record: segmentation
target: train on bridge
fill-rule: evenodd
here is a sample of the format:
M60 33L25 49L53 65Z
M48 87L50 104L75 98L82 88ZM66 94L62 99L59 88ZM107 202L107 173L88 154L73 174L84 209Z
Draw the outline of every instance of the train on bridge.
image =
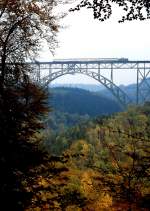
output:
M65 58L61 59L63 58L59 59L54 59L53 62L70 62L75 61L73 62L79 61L77 62L81 61L80 62L84 61L82 62L87 61L94 61L109 62L127 62L129 61L128 58L121 57L123 58Z

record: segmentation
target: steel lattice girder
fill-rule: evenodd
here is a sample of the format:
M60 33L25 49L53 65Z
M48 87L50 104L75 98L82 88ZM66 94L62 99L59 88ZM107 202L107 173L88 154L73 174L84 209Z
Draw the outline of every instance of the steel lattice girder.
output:
M149 98L150 88L150 84L145 80L149 77L150 73L150 61L128 61L130 60L121 61L121 59L117 60L105 60L101 61L98 59L94 59L94 61L89 59L83 61L78 59L78 61L71 60L71 61L66 60L68 61L61 60L63 61L43 62L39 62L38 64L38 68L39 68L41 73L40 73L42 77L39 76L39 72L37 70L38 74L37 77L40 78L40 82L43 86L47 86L48 84L49 83L57 78L67 74L71 74L80 73L86 75L93 78L98 81L111 91L114 96L118 99L121 104L126 106L127 105L131 103L132 103L127 94L118 87L113 80L113 70L136 70L137 72L137 79L136 84L137 88L136 93L137 102L135 103L139 103L139 97L142 97L145 101L148 95ZM106 71L111 70L111 77L109 78L104 77L100 72L101 70L105 70ZM142 85L145 81L145 85L147 92L143 94L143 90L144 90ZM46 75L42 76L42 72L48 70L48 72ZM35 63L31 63L29 64L35 67Z

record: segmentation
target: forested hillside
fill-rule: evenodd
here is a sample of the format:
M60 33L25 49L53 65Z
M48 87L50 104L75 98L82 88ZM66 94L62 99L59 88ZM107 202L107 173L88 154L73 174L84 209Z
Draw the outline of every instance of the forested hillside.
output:
M45 145L43 146L51 155L53 170L57 171L57 175L49 177L41 178L45 187L51 187L51 185L55 184L55 190L42 191L40 198L42 200L47 200L47 205L50 210L63 210L70 211L79 210L77 211L90 210L96 211L111 210L115 211L119 210L128 211L126 210L136 211L148 211L150 206L150 183L149 179L150 175L150 131L150 103L146 103L144 106L138 107L131 107L126 111L117 114L111 117L101 117L83 124L77 125L67 130L63 130L58 134L53 134L50 130L46 130L43 135L45 138ZM52 199L51 204L49 204L49 197Z
M107 98L98 93L92 92L85 90L77 88L57 87L58 88L53 88L49 90L50 94L49 100L49 104L52 108L52 112L50 112L49 119L48 117L47 123L51 129L53 129L56 131L61 131L62 127L69 127L73 126L77 124L84 123L88 120L97 116L109 115L115 113L119 111L121 111L121 107L118 103L113 100Z
M54 88L50 90L52 94L51 98L50 99L50 103L54 109L62 112L66 112L72 114L86 115L87 114L90 116L104 115L113 113L121 110L119 104L112 100L100 95L95 94L97 93L87 91L82 89L74 88L65 88L59 87L61 88Z

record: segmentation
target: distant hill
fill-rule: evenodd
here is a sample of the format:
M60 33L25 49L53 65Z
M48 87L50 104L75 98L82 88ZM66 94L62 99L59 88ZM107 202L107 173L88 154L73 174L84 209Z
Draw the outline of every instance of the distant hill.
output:
M88 115L92 117L94 117L100 115L105 115L120 111L121 109L118 103L113 100L96 93L81 89L77 88L72 88L58 87L56 88L51 88L50 91L52 96L51 97L49 102L52 107L53 107L55 111L57 111L65 113L83 115Z
M104 86L99 83L98 85L96 84L83 84L77 83L79 84L52 84L51 83L50 88L63 87L74 88L78 88L93 92L97 92L103 90L104 88Z
M116 102L117 102L116 99L109 90L104 87L103 85L99 84L100 85L92 84L53 84L49 87L53 88L62 87L74 88L78 88L93 92L98 92L96 93L102 97L107 98L108 98ZM129 97L133 102L136 102L136 88L137 90L136 84L132 84L125 86L126 85L121 85L119 86ZM150 88L150 78L147 78L142 84L140 87L140 89L143 89L147 96L150 94L147 91L147 85L148 83ZM145 100L150 100L150 97L146 97L148 98ZM143 101L144 100L140 98L139 101Z

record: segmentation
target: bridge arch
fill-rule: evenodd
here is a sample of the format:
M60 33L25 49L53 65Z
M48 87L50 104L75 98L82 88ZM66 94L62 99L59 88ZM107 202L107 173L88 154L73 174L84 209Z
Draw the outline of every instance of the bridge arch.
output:
M67 71L69 70L57 71L52 73L47 76L46 76L41 80L42 86L47 87L49 83L58 78L64 75L71 74L73 74L72 75L77 73L86 75L94 79L99 82L107 88L119 102L123 107L125 107L130 104L132 103L132 102L125 92L122 90L110 80L102 75L92 71L87 70L75 69L76 70L70 69L72 70Z

